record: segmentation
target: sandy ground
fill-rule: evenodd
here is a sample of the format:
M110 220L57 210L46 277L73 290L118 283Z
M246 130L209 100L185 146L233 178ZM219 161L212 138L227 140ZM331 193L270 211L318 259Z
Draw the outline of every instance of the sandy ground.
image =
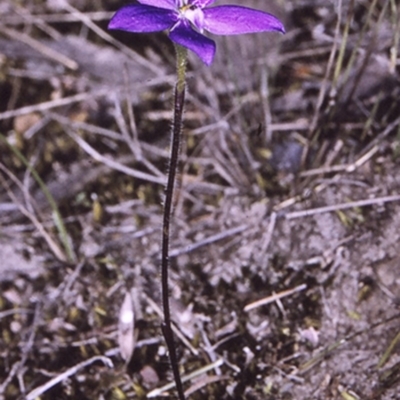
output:
M190 55L184 139L171 242L171 296L182 377L197 373L184 384L189 399L365 399L400 400L399 306L400 300L400 160L399 11L394 1L325 2L305 1L267 3L254 0L245 4L278 14L285 22L287 35L267 34L217 39L218 54L210 69ZM6 0L0 7L3 21L0 30L0 395L0 399L115 399L174 398L173 390L162 387L173 380L160 327L160 283L159 268L163 188L165 182L174 77L174 52L165 34L133 35L106 32L107 21L121 2L71 1L65 10L55 2L28 2L22 6ZM124 334L118 321L123 303L135 312L134 326ZM58 210L66 228L64 234L54 213Z

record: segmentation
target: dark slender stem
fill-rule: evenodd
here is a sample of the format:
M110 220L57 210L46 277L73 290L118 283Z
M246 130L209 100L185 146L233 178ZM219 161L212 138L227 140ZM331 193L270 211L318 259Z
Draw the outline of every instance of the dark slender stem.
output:
M185 95L185 85L183 80L178 77L178 81L175 87L174 102L174 114L172 134L171 152L169 163L169 170L167 184L165 192L165 198L163 218L162 243L161 272L161 277L162 299L164 314L164 321L162 325L162 329L169 353L170 360L179 399L185 400L185 397L179 371L179 367L176 354L176 349L172 332L169 299L168 271L169 267L169 247L170 225L170 220L172 212L172 206L174 194L174 187L179 157L181 141L182 127L182 119Z

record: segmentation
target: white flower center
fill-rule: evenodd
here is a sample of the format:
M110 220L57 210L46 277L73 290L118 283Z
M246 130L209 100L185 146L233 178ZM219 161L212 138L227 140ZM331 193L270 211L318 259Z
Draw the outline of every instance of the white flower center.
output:
M195 5L191 4L183 4L179 9L180 17L188 21L193 25L201 32L203 32L204 26L204 16L203 12L201 8ZM188 0L181 0L181 2L186 3L188 3Z

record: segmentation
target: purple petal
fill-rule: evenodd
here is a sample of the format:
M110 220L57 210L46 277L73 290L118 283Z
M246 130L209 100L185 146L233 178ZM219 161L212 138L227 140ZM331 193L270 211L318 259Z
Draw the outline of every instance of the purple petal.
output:
M137 4L123 7L116 12L112 18L108 26L108 29L114 29L132 32L152 32L161 31L171 27L177 21L178 17L177 13L171 10L144 5Z
M144 5L147 5L159 8L161 8L173 10L177 10L177 0L138 0L138 2Z
M215 2L215 0L193 0L188 2L190 3L190 4L198 6L202 8L207 6Z
M189 26L185 22L181 21L171 30L169 36L171 40L180 45L187 48L197 54L199 57L206 65L210 65L212 62L215 54L216 48L215 42L194 30Z
M219 6L211 8L207 8L203 10L205 22L204 29L205 29L214 34L221 35L230 35L270 31L278 31L284 33L285 31L283 25L279 19L268 13L240 6L231 6Z

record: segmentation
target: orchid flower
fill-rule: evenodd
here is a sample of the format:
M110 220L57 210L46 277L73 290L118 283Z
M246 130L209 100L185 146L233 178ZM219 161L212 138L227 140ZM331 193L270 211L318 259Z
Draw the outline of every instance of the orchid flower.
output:
M203 34L204 30L217 35L231 35L270 31L276 31L284 33L284 28L281 22L271 14L245 7L232 5L225 5L208 8L216 0L138 0L138 3L133 4L120 8L110 21L108 28L113 29L139 33L162 31L168 29L170 38L175 44L177 59L177 80L174 93L174 100L171 149L165 194L163 217L161 255L161 288L164 318L162 329L168 349L178 396L180 400L186 400L180 375L173 335L169 301L169 261L170 255L169 246L170 226L175 182L182 136L182 124L185 95L187 52L187 48L197 54L206 65L210 65L213 61L216 49L215 42Z
M204 30L217 35L231 35L271 31L276 31L284 33L284 28L279 19L268 13L246 7L233 5L224 5L208 8L216 0L138 0L139 3L125 6L118 10L109 23L108 28L138 33L163 31L169 28L169 37L175 43L187 48L197 54L206 65L210 65L215 57L216 46L214 41L203 35Z

